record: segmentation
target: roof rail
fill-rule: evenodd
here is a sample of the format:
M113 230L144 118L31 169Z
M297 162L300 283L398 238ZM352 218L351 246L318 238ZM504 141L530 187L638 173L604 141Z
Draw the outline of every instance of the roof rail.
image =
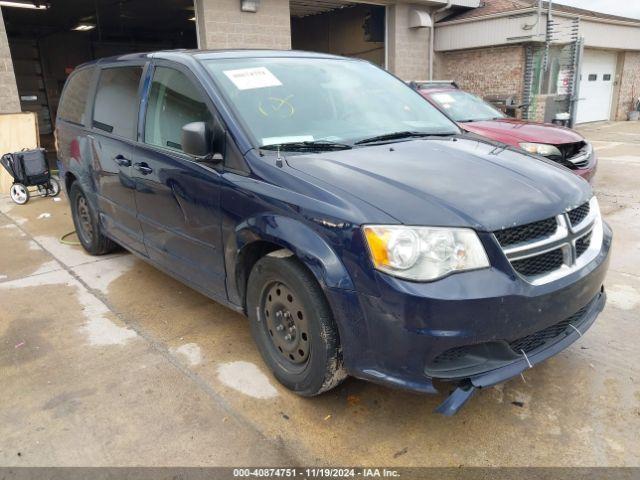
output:
M414 80L407 83L416 90L424 90L429 89L451 87L459 90L459 87L455 81L451 80Z

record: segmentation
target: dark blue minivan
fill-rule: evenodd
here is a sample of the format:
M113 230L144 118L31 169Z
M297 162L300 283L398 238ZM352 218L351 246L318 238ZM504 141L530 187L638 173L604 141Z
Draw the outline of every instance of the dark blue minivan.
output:
M604 282L612 239L589 184L553 162L465 133L399 79L365 61L315 53L271 51L174 51L120 56L82 65L68 78L59 107L56 131L60 168L80 241L89 254L104 254L119 245L213 299L247 315L258 350L277 379L297 394L311 396L331 389L348 375L419 392L434 393L440 382L454 391L437 410L453 415L476 390L508 379L566 348L589 328L605 304Z

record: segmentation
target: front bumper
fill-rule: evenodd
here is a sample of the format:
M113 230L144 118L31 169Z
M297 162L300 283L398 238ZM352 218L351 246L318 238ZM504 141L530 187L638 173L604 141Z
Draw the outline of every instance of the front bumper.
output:
M577 340L589 329L605 306L606 300L606 295L603 287L588 307L579 325L572 328L567 328L560 338L543 348L530 355L523 354L520 359L507 363L503 366L486 372L471 376L459 385L442 404L437 407L436 411L447 416L453 415L468 401L478 388L488 387L502 382L514 377L562 351Z
M433 379L453 382L462 389L442 409L442 413L455 413L476 388L486 387L510 378L566 348L588 329L604 306L605 300L603 284L608 266L612 237L610 229L605 224L602 248L595 260L576 272L544 285L531 285L505 268L497 266L484 270L456 274L432 283L408 282L376 272L379 295L354 294L355 299L343 297L337 318L340 326L345 365L353 376L388 385L426 393L437 393ZM506 349L511 345L521 345L522 339L558 325L582 310L579 321L571 321L553 338L531 350L528 359L519 352ZM439 364L435 361L448 351L489 345L483 356L476 353L477 363Z

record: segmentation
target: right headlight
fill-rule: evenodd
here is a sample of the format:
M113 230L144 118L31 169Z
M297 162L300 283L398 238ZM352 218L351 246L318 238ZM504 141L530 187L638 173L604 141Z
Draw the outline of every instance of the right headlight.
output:
M490 266L486 253L475 231L465 228L421 227L414 227L394 225L367 225L363 229L372 261L376 269L397 277L418 281L428 281L440 278L452 272L485 268Z

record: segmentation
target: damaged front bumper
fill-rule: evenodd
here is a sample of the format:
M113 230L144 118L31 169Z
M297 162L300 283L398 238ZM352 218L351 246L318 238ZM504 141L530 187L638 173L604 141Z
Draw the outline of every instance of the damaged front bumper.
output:
M610 228L605 224L602 249L597 257L583 268L552 282L540 285L530 284L517 276L506 259L496 258L492 268L456 274L435 282L409 282L376 272L377 294L331 289L328 296L339 325L345 367L351 376L393 387L429 394L439 393L434 382L455 387L454 391L436 411L450 416L458 411L477 389L503 382L556 354L578 339L593 323L605 304L604 283L609 262L612 237Z
M606 295L603 288L589 306L583 317L578 325L568 325L563 337L542 349L528 355L522 351L522 358L490 371L475 375L459 381L455 390L436 408L437 412L450 417L459 411L478 389L492 386L519 375L526 370L556 354L563 350L580 338L590 327L603 309L606 302Z

